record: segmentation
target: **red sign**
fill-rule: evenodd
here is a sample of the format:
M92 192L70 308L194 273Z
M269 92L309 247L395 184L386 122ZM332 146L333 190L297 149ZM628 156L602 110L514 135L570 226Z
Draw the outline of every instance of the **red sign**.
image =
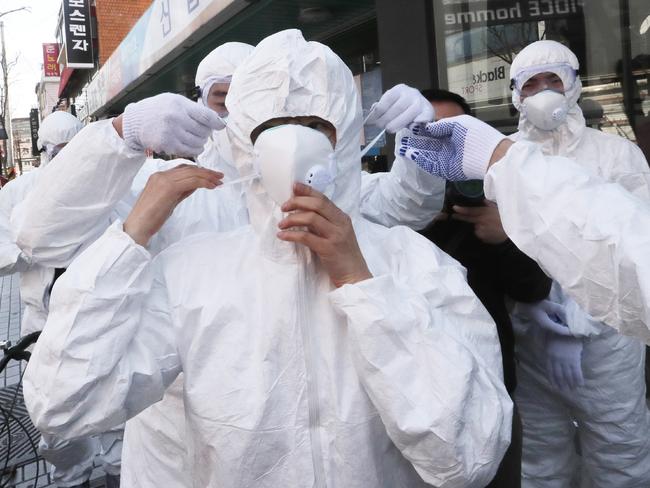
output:
M44 75L47 77L60 77L60 71L58 61L59 52L59 48L58 44L54 43L43 43L43 58L44 62L43 66L44 70Z

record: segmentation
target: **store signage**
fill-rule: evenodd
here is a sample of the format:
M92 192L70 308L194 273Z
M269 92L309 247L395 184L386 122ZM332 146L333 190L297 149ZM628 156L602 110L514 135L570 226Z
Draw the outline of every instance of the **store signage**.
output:
M40 152L38 146L39 117L38 109L30 109L30 130L31 134L32 156L38 156Z
M583 10L584 0L524 0L515 2L503 0L450 3L445 2L444 24L448 27L471 27L485 25L495 25L516 22L533 22L582 14Z
M60 77L60 68L58 63L59 49L58 44L54 43L43 43L43 68L45 77Z
M65 45L67 60L67 67L74 68L94 68L94 59L92 41L90 0L63 0L63 37L65 40Z
M486 101L490 99L508 98L510 94L508 75L509 65L501 58L495 56L491 57L476 59L471 62L448 66L448 89L459 94L471 103Z

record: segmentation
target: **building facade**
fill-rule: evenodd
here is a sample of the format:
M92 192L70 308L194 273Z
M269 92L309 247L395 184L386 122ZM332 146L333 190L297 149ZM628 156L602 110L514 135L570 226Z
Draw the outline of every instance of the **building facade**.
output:
M650 127L650 99L648 92L650 73L650 8L647 0L531 0L313 0L308 3L297 0L154 0L142 14L123 40L83 88L84 112L87 117L97 119L121 112L127 103L165 91L190 94L194 85L194 74L201 59L219 44L234 40L255 44L271 33L288 28L300 28L306 38L326 43L343 58L357 78L364 109L368 109L383 91L398 83L406 83L419 88L441 87L463 95L480 117L506 133L516 131L517 114L510 102L509 66L515 54L527 44L539 39L553 39L564 43L576 53L581 63L580 74L585 88L581 102L589 124L647 146ZM364 137L368 141L375 133L369 127ZM391 153L389 140L383 153ZM97 0L97 13L103 1Z
M40 161L40 157L32 155L32 138L30 122L30 118L12 118L12 136L14 164L17 175L30 171L39 165Z

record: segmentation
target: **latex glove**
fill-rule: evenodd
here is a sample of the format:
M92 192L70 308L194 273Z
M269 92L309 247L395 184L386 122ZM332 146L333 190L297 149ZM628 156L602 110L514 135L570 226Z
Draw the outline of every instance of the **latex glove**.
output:
M497 130L473 117L466 115L454 116L440 121L426 124L414 125L409 128L410 135L404 136L400 141L400 145L396 147L396 154L412 160L422 169L431 174L453 181L472 179L483 179L487 170L488 165L497 146L506 137Z
M517 306L519 313L525 315L538 326L548 332L563 336L571 336L571 332L566 324L567 322L565 307L549 300L542 300L542 301L531 303L518 302Z
M213 130L222 130L225 126L223 120L213 111L177 94L164 93L159 95L130 104L126 108L123 115L122 129L125 142L131 148L138 151L143 151L147 149L172 155L187 156L194 156L201 153L206 142Z
M582 357L583 343L581 339L570 336L556 334L552 332L546 332L545 348L547 377L553 386L560 389L574 389L584 384L582 368Z
M392 133L406 127L412 123L424 123L433 121L435 114L434 110L430 102L416 89L403 84L399 84L388 90L372 108L366 123L375 125Z

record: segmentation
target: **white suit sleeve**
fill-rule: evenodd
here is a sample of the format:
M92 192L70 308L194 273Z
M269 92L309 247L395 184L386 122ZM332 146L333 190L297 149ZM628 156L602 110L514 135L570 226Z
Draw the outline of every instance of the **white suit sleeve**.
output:
M509 150L504 158L489 169L485 181L486 197L497 202L505 231L518 248L539 263L542 268L560 284L566 293L597 321L601 321L627 335L632 335L650 344L650 204L633 195L617 183L608 183L589 173L569 159L557 157L545 157L533 143L517 142Z
M31 265L31 261L21 250L16 243L16 240L11 230L10 221L13 210L23 197L27 190L26 186L30 186L37 170L33 170L33 173L28 173L17 178L7 183L0 192L0 275L7 275L28 270Z
M376 244L390 249L394 268L369 280L345 286L331 293L332 304L346 316L353 343L353 359L362 384L379 413L391 439L426 482L438 487L483 487L491 480L510 441L512 404L503 384L500 349L494 322L466 283L462 267L423 238L401 228L392 241Z
M137 245L121 229L121 223L117 222L74 261L54 287L47 323L30 359L24 379L24 395L31 419L40 431L66 439L71 439L103 432L125 421L162 398L165 390L179 374L181 369L164 285L155 274L155 263L145 249Z
M436 214L442 209L445 191L445 181L422 170L414 164L398 156L395 160L390 172L386 172L371 174L363 172L361 182L361 198L360 205L362 214L366 219L387 227L403 225L419 231L428 225Z
M127 192L135 175L145 161L145 154L128 148L112 126L112 120L105 120L88 125L74 137L52 162L43 169L38 182L25 200L17 206L11 219L18 245L28 257L36 263L51 267L66 267L78 252L102 234L109 225L111 212L115 206Z

